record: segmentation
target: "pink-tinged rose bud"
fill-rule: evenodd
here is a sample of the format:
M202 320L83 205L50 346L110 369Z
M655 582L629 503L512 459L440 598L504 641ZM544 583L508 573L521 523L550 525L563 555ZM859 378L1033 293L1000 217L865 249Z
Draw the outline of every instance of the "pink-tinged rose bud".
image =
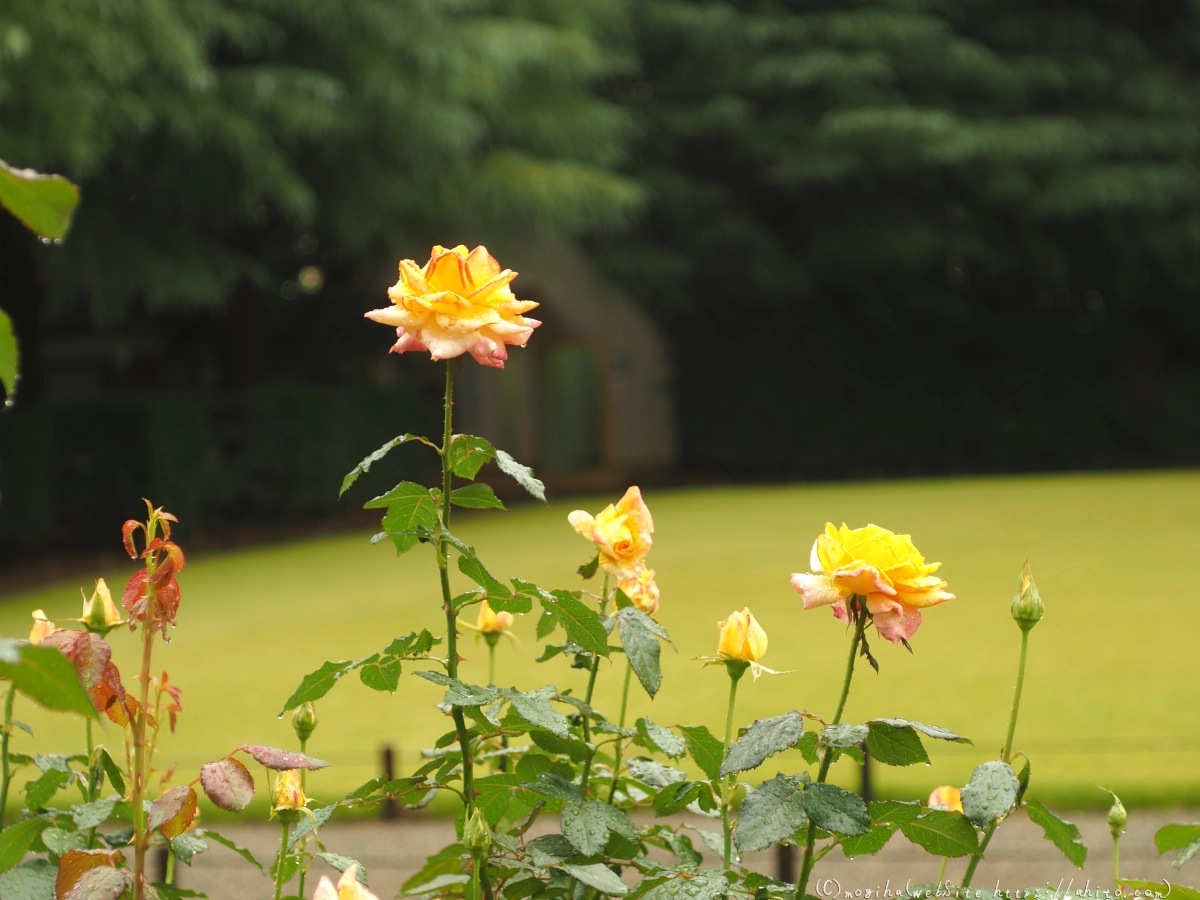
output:
M301 771L297 769L283 771L276 780L274 810L298 810L304 808L306 804L306 799L301 780Z
M719 631L719 640L717 650L718 657L746 662L755 662L765 654L768 644L767 635L747 608L740 612L734 612L725 620L718 623Z
M960 789L952 786L945 785L935 788L928 798L927 806L936 809L942 809L952 811L963 812Z
M649 569L643 569L634 578L622 579L618 581L618 588L627 596L637 609L648 615L653 615L658 610L660 593L655 581L655 570Z
M48 619L42 609L37 609L32 612L33 624L29 638L30 643L36 645L41 643L48 636L58 630L55 626L54 622Z
M515 619L513 614L505 611L495 613L490 607L486 600L481 603L476 625L477 630L486 634L500 634L510 629L514 623Z
M631 486L616 505L610 505L594 517L582 509L569 513L568 520L578 533L594 542L599 553L599 564L604 571L621 579L636 578L652 545L653 520L637 486Z
M480 364L502 368L507 357L506 345L524 346L540 321L521 315L539 306L537 302L518 300L508 286L518 273L501 267L482 245L469 252L463 244L448 250L440 245L433 248L429 262L422 269L412 260L402 260L399 265L399 280L388 292L393 306L365 313L367 318L396 328L398 339L390 352L429 351L433 360L450 359L469 352Z
M899 535L874 525L852 530L844 525L838 530L830 522L814 543L810 556L811 573L792 574L791 584L802 597L805 610L829 604L838 620L848 621L850 614L846 604L855 595L861 596L878 634L896 644L905 642L914 635L921 622L921 610L955 598L946 589L947 583L935 575L941 563L926 563L908 535Z
M313 896L313 900L380 900L377 896L365 888L357 879L357 864L353 864L346 869L339 880L336 888L326 875L322 876Z

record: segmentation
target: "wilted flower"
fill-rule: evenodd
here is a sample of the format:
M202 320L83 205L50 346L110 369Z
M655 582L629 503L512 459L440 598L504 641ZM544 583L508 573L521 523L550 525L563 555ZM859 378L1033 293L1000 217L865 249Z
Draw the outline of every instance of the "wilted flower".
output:
M485 599L481 604L476 623L477 630L484 633L502 633L510 629L516 620L513 614L505 611L494 612Z
M397 328L398 339L391 352L429 351L434 360L449 359L468 352L481 364L502 368L507 355L505 344L524 346L540 321L520 315L539 306L536 302L518 300L508 286L518 273L501 267L482 245L469 252L463 244L448 250L440 245L434 247L429 261L422 269L412 260L402 260L399 265L399 281L387 292L394 306L367 312L365 317Z
M298 810L304 808L306 804L306 799L301 780L301 770L292 768L281 773L276 781L274 805L274 810Z
M357 864L352 864L344 871L335 888L327 875L322 876L314 893L313 900L380 900L377 896L365 888L357 879Z
M1029 564L1026 563L1019 577L1018 586L1009 609L1013 618L1023 631L1028 631L1044 616L1044 606L1037 588L1033 580Z
M595 542L598 551L600 567L606 572L623 579L636 577L652 544L653 520L637 486L631 486L616 505L610 505L594 517L582 509L569 513L568 520L578 533Z
M935 788L928 798L927 806L936 809L942 809L952 811L963 812L960 789L952 786L944 785Z
M947 583L934 575L941 563L926 563L907 535L899 535L874 525L852 530L845 525L838 529L827 523L824 533L815 540L811 553L810 566L814 572L793 574L791 584L802 596L805 610L822 605L832 605L835 617L848 620L847 601L854 595L862 596L878 633L895 644L911 638L921 623L921 609L955 598L945 590Z
M33 624L29 638L31 644L39 644L48 636L58 630L53 621L49 620L42 609L37 609L32 612Z
M659 589L655 582L655 570L649 569L642 569L634 577L620 579L617 586L627 596L637 609L648 615L652 615L659 609Z
M754 663L766 653L768 642L766 633L753 617L747 607L740 612L734 612L726 619L718 623L719 637L717 652L720 658Z
M84 601L81 620L89 630L99 633L106 633L121 622L120 614L113 601L110 592L104 579L99 578L92 596Z

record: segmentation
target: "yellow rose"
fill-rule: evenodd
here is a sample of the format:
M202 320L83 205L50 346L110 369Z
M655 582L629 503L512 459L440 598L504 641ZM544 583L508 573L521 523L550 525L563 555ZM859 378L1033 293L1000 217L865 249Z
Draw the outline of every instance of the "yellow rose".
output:
M93 630L98 631L106 631L111 629L121 622L120 614L113 601L109 590L104 579L100 577L97 581L93 595L84 601L81 620Z
M648 615L652 615L658 610L660 593L655 581L655 570L649 569L643 569L633 577L620 579L617 586L631 601L637 609Z
M48 619L42 609L37 609L32 612L33 624L29 638L31 644L39 644L48 636L58 630L55 626L54 622Z
M510 629L515 621L513 613L507 612L493 612L485 599L481 604L475 627L481 632L488 633L501 633Z
M301 781L301 772L297 768L281 772L276 782L274 808L278 810L300 810L306 805L306 799Z
M429 351L434 360L449 359L469 352L480 364L502 368L507 357L506 343L523 347L540 321L520 315L537 307L537 302L518 300L508 286L518 273L503 269L482 245L469 252L463 244L448 250L440 245L434 247L429 261L422 269L412 260L402 260L399 265L399 281L387 292L394 306L367 312L365 317L397 328L398 339L391 352Z
M357 864L352 864L343 872L336 889L327 875L323 875L313 896L313 900L378 900L377 896L372 893L364 887L357 881Z
M749 662L755 662L763 656L767 650L768 642L766 633L753 617L747 607L740 612L734 612L725 620L718 623L719 630L718 657L725 659L734 659Z
M615 506L611 504L594 517L582 509L569 513L568 520L577 532L595 543L599 553L599 564L604 571L619 578L635 578L652 544L653 520L637 486L631 486Z
M943 809L951 811L963 812L960 789L946 785L937 787L930 795L926 805L931 808Z
M805 610L822 605L832 605L835 617L848 621L847 601L854 595L863 597L876 629L881 636L897 644L912 637L921 622L921 609L955 598L945 590L946 582L934 575L941 563L926 563L907 535L899 535L874 525L852 530L845 525L838 529L827 523L824 533L814 541L810 562L813 573L794 573L790 582L802 596Z

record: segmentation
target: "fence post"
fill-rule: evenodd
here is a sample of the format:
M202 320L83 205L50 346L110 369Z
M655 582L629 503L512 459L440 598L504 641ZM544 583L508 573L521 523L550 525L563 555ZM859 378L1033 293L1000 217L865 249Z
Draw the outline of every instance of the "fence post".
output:
M796 848L795 844L785 844L781 843L776 845L776 855L777 877L780 882L791 883L796 880L795 864Z
M385 744L382 750L382 765L385 781L389 782L395 779L395 755L392 747ZM391 820L398 818L399 812L395 798L389 798L384 800L381 806L381 815L384 820Z
M869 803L873 800L873 795L871 775L871 759L866 741L862 741L861 747L863 754L863 762L861 775L862 779L861 788L861 797L864 803Z

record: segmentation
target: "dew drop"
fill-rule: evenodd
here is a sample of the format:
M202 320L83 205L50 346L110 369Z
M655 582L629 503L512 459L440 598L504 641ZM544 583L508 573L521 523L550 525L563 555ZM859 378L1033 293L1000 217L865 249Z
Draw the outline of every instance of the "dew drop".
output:
M52 244L52 239L48 237L42 236L38 238L42 244L47 245Z

